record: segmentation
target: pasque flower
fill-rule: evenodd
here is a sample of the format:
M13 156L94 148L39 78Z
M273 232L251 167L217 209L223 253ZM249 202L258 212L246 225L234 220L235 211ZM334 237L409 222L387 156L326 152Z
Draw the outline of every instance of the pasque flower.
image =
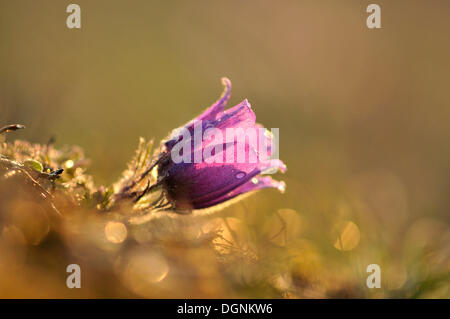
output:
M224 91L219 99L214 104L193 120L172 132L167 139L163 142L157 163L157 183L162 189L167 202L166 206L178 210L189 210L206 208L227 202L242 195L264 188L272 187L284 192L285 186L284 182L279 182L262 174L279 170L283 172L287 169L279 159L271 159L273 142L269 131L264 129L255 122L256 117L249 102L245 100L230 109L224 110L231 94L231 83L227 78L223 78ZM264 133L256 135L256 144L265 146L265 153L258 148L247 138L221 141L218 136L225 136L231 129L252 130ZM188 160L180 161L175 160L174 155L181 149L178 155ZM202 138L199 142L193 138L198 132ZM245 154L245 160L239 159L240 154ZM187 155L185 145L190 147ZM183 148L178 147L183 141Z

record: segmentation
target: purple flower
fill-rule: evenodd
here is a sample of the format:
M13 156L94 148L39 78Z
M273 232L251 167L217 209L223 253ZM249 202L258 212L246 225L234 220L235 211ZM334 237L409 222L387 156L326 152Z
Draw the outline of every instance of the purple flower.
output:
M219 100L193 120L180 128L174 130L168 139L162 143L163 147L158 159L158 185L161 185L169 206L177 210L187 210L208 208L228 201L239 196L264 188L272 187L284 192L285 184L262 174L279 170L285 173L286 167L280 160L270 158L272 151L272 139L268 131L255 122L256 117L247 99L229 109L225 110L226 104L230 97L231 83L227 78L223 78L222 82L225 88ZM257 134L255 141L257 145L264 145L266 152L261 152L261 149L256 147L249 137L243 139L217 140L217 136L226 136L231 129L252 130L256 132L261 132L265 134ZM174 160L174 154L178 152L177 142L188 146L189 154L182 150L179 154L187 160L181 162ZM198 141L194 138L196 132L200 132L202 140ZM245 154L245 160L239 159L240 154ZM198 154L201 161L195 160Z

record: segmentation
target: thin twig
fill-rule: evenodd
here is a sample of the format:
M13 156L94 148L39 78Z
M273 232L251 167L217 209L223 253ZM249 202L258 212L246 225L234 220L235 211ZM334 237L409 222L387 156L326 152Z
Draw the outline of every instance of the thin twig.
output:
M24 125L20 124L13 124L5 126L1 128L0 129L0 135L4 133L7 133L21 129L24 129L25 127Z

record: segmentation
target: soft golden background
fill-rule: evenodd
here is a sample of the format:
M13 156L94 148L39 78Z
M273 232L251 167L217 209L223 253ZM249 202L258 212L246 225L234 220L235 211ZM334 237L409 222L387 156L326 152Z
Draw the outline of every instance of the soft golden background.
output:
M450 146L450 1L374 1L382 6L382 30L369 30L366 26L366 7L371 1L91 1L76 0L82 11L82 29L70 30L65 25L67 1L1 1L0 5L0 125L18 122L26 125L28 129L14 133L14 137L44 144L52 136L56 136L56 145L75 144L82 146L92 161L91 172L97 185L112 183L117 179L135 150L139 136L160 140L173 128L191 119L218 98L221 92L220 78L227 75L233 83L231 105L248 98L256 113L258 121L268 127L280 127L281 158L289 168L285 176L276 176L286 181L287 191L283 195L274 190L265 190L216 214L238 220L256 239L267 225L277 225L278 214L288 220L286 236L278 244L294 251L300 260L291 267L301 267L302 276L317 277L318 296L409 297L450 297L448 274L449 268ZM380 264L382 272L382 289L368 289L365 284L366 266L373 263ZM282 288L297 284L299 279L290 273L283 273L275 280ZM26 296L48 296L37 287ZM240 296L270 296L251 292ZM326 281L327 292L323 294L321 280ZM0 286L1 297L11 295ZM293 292L293 297L306 295Z

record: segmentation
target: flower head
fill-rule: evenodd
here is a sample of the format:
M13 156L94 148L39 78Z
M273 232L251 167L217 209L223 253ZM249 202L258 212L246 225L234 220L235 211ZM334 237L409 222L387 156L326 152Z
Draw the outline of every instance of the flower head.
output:
M261 175L281 170L283 172L287 169L280 160L271 158L273 151L273 140L270 132L255 122L256 117L249 102L245 100L230 109L224 110L231 94L231 83L227 78L223 78L222 82L225 88L220 98L200 115L185 125L173 131L168 138L162 144L162 149L158 161L158 184L162 186L165 195L171 207L180 210L203 209L223 203L241 195L264 188L271 187L284 191L285 183L276 181L270 177Z

